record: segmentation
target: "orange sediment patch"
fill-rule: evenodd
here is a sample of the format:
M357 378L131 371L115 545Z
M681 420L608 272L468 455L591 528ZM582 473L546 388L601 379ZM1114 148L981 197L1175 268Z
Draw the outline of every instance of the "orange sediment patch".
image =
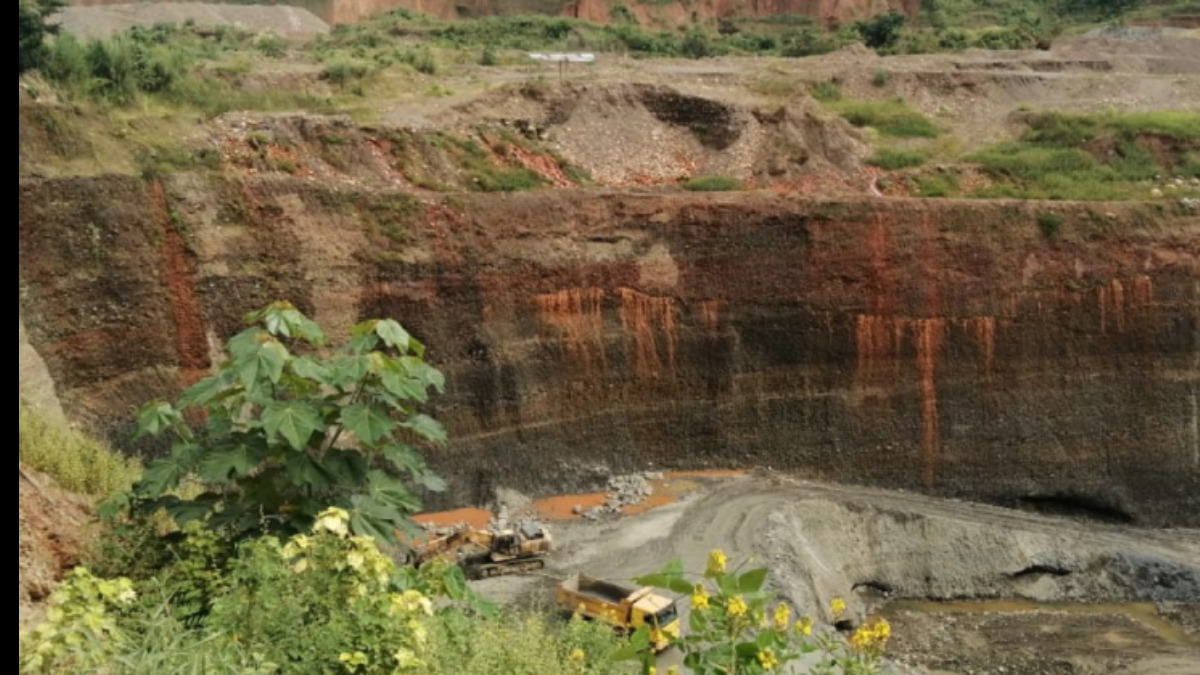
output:
M485 529L495 516L489 511L481 509L465 508L451 511L428 513L414 516L413 520L421 525L437 527L452 527L463 523L475 529Z
M578 517L577 508L584 511L603 506L608 498L604 492L578 495L565 495L552 497L539 500L534 503L533 507L538 517L548 520L571 520Z

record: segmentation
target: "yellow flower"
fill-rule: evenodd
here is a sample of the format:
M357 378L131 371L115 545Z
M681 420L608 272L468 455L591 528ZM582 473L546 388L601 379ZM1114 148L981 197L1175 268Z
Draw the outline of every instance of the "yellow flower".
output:
M679 672L678 667L672 666L668 671L667 675L680 675Z
M805 617L797 622L795 629L800 634L806 637L811 637L814 629L814 622L812 618L808 617Z
M577 663L583 663L586 659L586 653L581 649L576 649L570 656L570 661Z
M728 559L724 552L718 549L711 552L708 561L706 576L711 578L721 576L727 571Z
M416 653L409 649L401 649L392 656L397 662L400 669L404 670L420 668L425 665L418 657Z
M835 598L831 604L831 611L835 619L840 618L847 612L847 603L841 598Z
M709 609L709 601L710 599L703 584L697 584L692 597L692 603L693 609L701 611Z
M365 557L359 553L351 553L347 555L347 564L353 571L361 571L364 569L366 562Z
M760 664L764 669L769 671L774 670L780 665L772 649L765 649L758 654L758 660Z
M647 675L657 675L657 668L654 666L650 666L647 671Z
M781 603L775 608L774 617L775 628L780 632L786 631L791 622L791 609L786 605Z
M344 653L340 655L340 662L344 664L352 673L358 669L369 665L369 659L363 652L355 652L354 654Z
M729 601L727 608L729 616L735 618L742 618L749 612L749 608L745 600L740 596L736 596Z
M330 508L319 515L314 527L315 532L325 531L341 537L349 536L349 528L350 516L348 512L339 508Z
M867 652L882 652L891 636L891 626L886 620L880 619L872 624L861 627L854 634L851 639L851 644L856 650Z

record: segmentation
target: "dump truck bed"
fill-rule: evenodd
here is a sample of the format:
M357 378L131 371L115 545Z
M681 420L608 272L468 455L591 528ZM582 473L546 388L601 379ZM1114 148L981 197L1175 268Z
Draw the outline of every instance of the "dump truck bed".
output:
M613 604L619 604L637 592L637 588L629 587L614 583L590 578L585 576L580 576L569 579L562 584L562 589L570 594Z

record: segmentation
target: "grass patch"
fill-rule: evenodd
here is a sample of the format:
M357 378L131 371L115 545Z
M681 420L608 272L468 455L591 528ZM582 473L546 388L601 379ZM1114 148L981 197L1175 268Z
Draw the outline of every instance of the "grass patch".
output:
M65 490L98 498L107 496L121 490L127 490L140 475L141 469L136 461L120 456L104 444L84 434L47 419L41 414L19 403L19 460L31 468L50 476Z
M966 158L977 163L998 183L981 192L978 196L1038 199L1105 200L1145 197L1150 194L1143 184L1160 175L1195 175L1200 167L1195 160L1200 140L1200 115L1188 112L1163 111L1151 113L1110 113L1087 115L1052 112L1031 114L1026 121L1029 127L1019 141L999 144Z
M738 191L743 188L742 183L735 178L727 176L715 175L711 176L702 176L685 181L682 185L685 190L696 192L715 192Z
M810 92L811 96L818 101L827 103L831 102L840 101L842 97L842 90L839 84L831 82L823 82L815 84L811 87Z
M881 148L868 161L869 165L888 170L897 170L922 166L929 159L924 152L919 151L893 148Z
M1055 240L1060 236L1064 223L1064 219L1059 215L1051 213L1041 213L1036 220L1040 231L1045 238L1049 240Z
M1132 137L1150 135L1184 141L1200 141L1200 114L1182 111L1159 111L1146 113L1122 113L1112 112L1096 115L1089 115L1055 112L1037 113L1029 116L1026 122L1029 128L1023 139L1031 143L1061 147L1074 147L1107 136L1117 136Z
M1188 177L1195 178L1200 178L1200 152L1194 152L1185 154L1184 160L1180 168L1181 174Z
M901 138L937 138L941 132L930 120L920 113L910 108L902 99L897 98L884 101L835 101L827 104L834 110L856 127L868 127L876 129L885 136Z
M921 176L914 179L915 191L917 196L931 198L943 198L955 196L960 192L960 186L957 176L950 174L939 174L935 175Z

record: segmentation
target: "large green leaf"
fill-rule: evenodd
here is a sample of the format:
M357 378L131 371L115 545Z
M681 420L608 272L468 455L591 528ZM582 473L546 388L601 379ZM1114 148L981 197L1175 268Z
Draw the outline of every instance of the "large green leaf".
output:
M333 478L325 468L307 453L290 453L286 460L286 473L287 479L292 485L313 488L327 487L334 482Z
M384 472L376 470L371 472L368 477L369 495L374 501L399 510L406 513L416 513L421 507L421 501L400 480Z
M199 465L199 476L208 483L222 483L248 475L265 457L265 452L260 448L256 448L246 444L237 444L229 447L213 450L207 453Z
M293 359L290 363L290 367L293 373L302 378L315 381L321 384L332 386L331 378L333 374L332 369L324 364L312 358L304 356Z
M764 586L769 573L768 569L756 569L742 575L739 580L739 587L742 594L755 594L762 590Z
M282 402L276 401L267 406L262 415L265 428L272 440L281 436L297 451L303 450L312 438L314 434L324 428L324 422L316 409L310 404L300 401L290 401Z
M139 436L159 436L168 429L175 427L183 422L183 417L171 404L164 402L155 402L145 406L138 412L137 421Z
M424 471L415 476L421 486L430 492L439 493L444 492L448 486L444 479L430 471Z
M403 425L419 436L433 443L444 443L448 440L448 436L445 427L440 423L428 416L423 414L413 416Z
M369 466L367 460L361 453L351 450L332 449L325 454L321 463L323 470L327 472L334 482L345 487L357 488L367 481L369 473Z
M345 429L353 433L360 441L373 446L389 437L395 428L396 423L388 414L386 409L378 405L356 404L348 406L341 411L341 420Z
M380 321L375 325L375 332L383 341L386 345L404 353L408 351L410 346L411 338L410 334L396 321L388 319Z
M345 388L362 380L370 371L371 362L368 355L352 355L337 359L333 365L333 378L338 386Z
M236 335L228 341L228 345L230 354L233 360L236 361L252 356L260 347L262 340L270 338L269 334L257 327L252 327Z
M265 338L258 341L258 347L239 358L235 359L233 367L244 387L248 390L259 388L260 380L266 380L274 384L279 382L289 356L287 349L274 338L262 333Z
M317 345L323 344L325 340L324 333L316 323L310 320L289 303L282 302L273 304L261 312L247 317L252 321L260 322L274 335L280 335L285 337L302 339Z
M213 376L205 378L190 387L183 392L177 402L180 407L202 407L219 401L235 393L227 374L223 372Z
M177 453L172 453L172 455L154 462L146 467L139 482L136 487L136 491L141 495L153 498L161 496L176 488L189 473L191 463L190 458L182 456Z
M426 460L421 454L409 446L402 444L393 444L381 448L382 455L398 470L414 473L426 470Z
M381 381L385 389L390 393L402 400L409 400L424 403L428 401L427 386L419 380L389 371L382 374Z
M401 365L409 376L422 382L424 385L433 387L438 391L444 393L445 381L444 375L421 359L416 357L408 356L400 358Z

